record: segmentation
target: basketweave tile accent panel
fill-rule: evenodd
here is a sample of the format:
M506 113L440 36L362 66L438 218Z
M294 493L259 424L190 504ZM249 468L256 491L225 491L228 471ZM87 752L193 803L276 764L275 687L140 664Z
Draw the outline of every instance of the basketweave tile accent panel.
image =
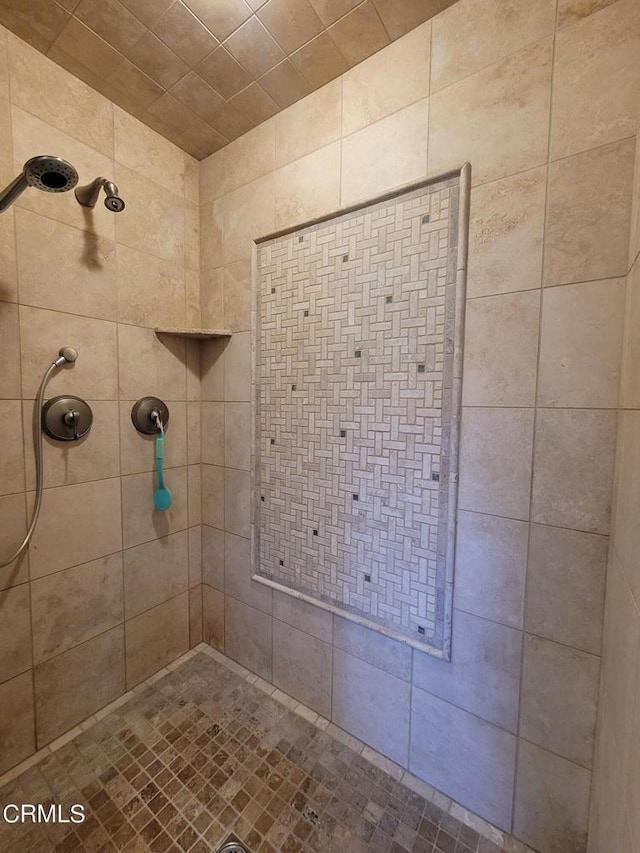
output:
M256 418L256 520L254 577L441 656L449 658L454 547L460 383L462 307L465 299L458 253L460 175L429 184L257 244Z

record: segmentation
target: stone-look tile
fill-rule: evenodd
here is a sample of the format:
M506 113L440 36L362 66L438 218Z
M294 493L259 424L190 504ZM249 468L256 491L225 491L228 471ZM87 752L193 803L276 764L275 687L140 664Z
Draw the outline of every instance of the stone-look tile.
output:
M345 138L342 145L341 205L346 206L375 196L425 177L427 173L427 138L429 107L427 100L423 100ZM394 151L393 157L382 157L380 151Z
M225 425L224 429L225 449L224 453L225 463L228 467L249 471L250 467L251 455L251 403L225 403L224 408Z
M636 136L636 148L635 157L634 178L632 190L633 203L632 207L631 228L629 252L629 268L640 256L640 146Z
M593 410L560 410L544 409L537 412L532 500L532 520L544 524L551 524L594 533L608 534L609 525L616 430L616 416L614 412Z
M590 768L592 764L600 667L600 658L541 638L526 635L524 646L520 724L520 735L527 740L584 767Z
M533 439L533 411L524 409L484 409L465 408L463 412L460 451L460 472L459 505L461 509L524 520L528 520L531 471L531 451Z
M214 153L199 162L199 188L200 204L202 205L206 202L220 197L224 191L223 187L224 175L224 150Z
M200 231L201 239L200 243L201 251L200 265L202 272L220 266L223 261L223 203L221 198L212 200L206 200L201 205Z
M294 596L277 591L273 591L273 614L275 618L328 643L332 643L333 627L333 617L330 612L305 601Z
M224 530L225 482L225 473L222 467L203 464L201 488L202 492L202 524Z
M224 399L228 402L234 402L251 401L252 397L251 384L251 332L243 332L232 336L224 350Z
M151 608L168 600L185 591L188 587L188 534L186 530L129 549L124 552L124 596L125 618L130 619Z
M635 151L634 140L625 140L550 164L547 219L545 237L544 283L550 285L624 276L627 272L628 246L631 205L631 188Z
M190 465L198 464L202 461L201 450L201 404L197 402L187 402L187 463Z
M251 262L247 259L242 260L225 266L224 271L224 328L232 332L245 331L250 330L251 326L252 293L251 270Z
M211 587L221 590L225 589L225 534L223 530L211 527L205 524L202 529L202 581Z
M49 489L45 489L39 521L30 545L30 569L32 580L71 566L83 564L103 556L115 553L122 548L122 538L120 482L118 478L103 480ZM33 495L29 495L29 512L33 502Z
M184 152L154 131L144 125L131 115L114 105L114 158L120 163L167 189L173 194L184 195L185 189L185 165Z
M226 593L253 607L268 613L272 613L272 589L252 579L251 540L228 533L224 533L224 587ZM314 633L310 631L306 633Z
M243 186L265 175L273 170L275 166L275 123L268 121L255 128L229 144L226 148L225 153L223 179L223 192L226 193Z
M217 650L223 651L225 646L225 597L223 593L203 583L203 640Z
M606 537L559 528L532 524L528 567L525 618L526 630L537 635L596 655L600 655L601 647L608 541Z
M589 812L588 849L601 850L610 846L615 850L632 850L627 821L625 796L622 786L623 782L615 743L608 720L603 718L598 730L592 792Z
M1 400L0 405L0 428L4 437L4 444L2 457L0 457L0 494L10 494L24 491L25 485L25 462L24 449L21 435L22 407L19 400Z
M188 535L189 577L189 587L192 588L202 582L202 525L189 528Z
M627 762L626 775L624 782L628 804L628 814L632 837L637 838L640 830L640 815L637 811L640 807L640 779L638 775L638 762L640 758L640 737L638 724L640 720L640 688L637 687L632 732L632 743Z
M553 33L555 21L555 3L551 0L538 0L525 4L515 0L489 0L483 3L481 14L470 0L463 0L452 5L433 19L432 68L431 92L435 92L496 62Z
M589 771L522 740L519 747L514 824L515 835L536 849L574 853L582 853L586 848L590 782L591 775Z
M225 653L230 657L268 681L272 681L272 620L270 616L231 597L226 595L224 618Z
M250 506L250 472L235 469L225 468L224 500L224 526L226 531L248 538L250 534L251 511Z
M558 7L558 20L557 24L559 29L574 23L587 17L617 1L617 0L583 0L559 0Z
M636 261L627 279L627 301L622 359L622 377L620 387L620 405L624 408L640 409L640 375L636 368L640 354L640 337L634 332L640 322L640 261ZM640 207L640 193L637 207Z
M348 64L337 48L335 44L324 31L290 56L294 66L313 87L320 87L334 80L347 70Z
M229 105L236 109L252 126L266 121L276 115L279 110L278 104L265 91L256 81L236 95L229 101Z
M229 263L251 256L252 241L270 234L275 229L275 218L273 175L269 174L251 183L241 187L225 195L222 201L222 210L224 233L224 262ZM207 240L203 225L203 241Z
M124 690L124 642L122 626L118 626L54 658L36 666L34 673L37 744L40 748L65 732L119 696Z
M116 273L116 260L115 243L86 231L82 231L25 210L16 210L17 255L21 302L28 305L103 319L115 320L117 298L113 283ZM49 273L53 267L64 286L52 286ZM41 251L43 246L48 246L46 252Z
M176 194L171 194L164 188L119 163L115 165L115 181L120 188L126 187L126 207L116 218L116 238L117 242L164 259L179 263L184 261L185 243L185 218L184 201Z
M120 434L120 449L121 473L125 475L146 472L155 470L155 435L140 434L132 424L131 413L135 400L128 400L119 402ZM169 424L167 428L165 444L165 468L183 466L187 464L186 406L185 402L175 402L164 397L170 413Z
M209 328L218 329L225 328L224 305L224 267L220 267L202 272L201 277L201 319L203 328Z
M189 465L187 470L188 488L188 522L189 526L200 525L202 520L201 513L202 506L201 491L201 465Z
M0 685L0 701L3 711L0 721L0 772L5 772L35 751L34 729L33 686L31 672L26 672Z
M57 357L60 346L71 346L77 350L78 358L76 362L57 371L49 383L47 393L49 397L69 393L85 399L101 399L112 400L117 398L117 372L116 325L110 322L24 306L20 306L21 367L24 398L34 399L46 368Z
M123 589L122 556L118 553L38 579L32 583L32 613L34 662L38 664L72 648L114 627L123 621Z
M12 101L17 106L31 113L54 127L64 131L73 128L76 136L79 140L108 156L113 154L113 131L112 104L101 95L15 36L10 34L8 38ZM50 96L51 90L59 94L55 99Z
M556 37L556 54L554 75L553 116L551 139L551 158L557 159L635 135L638 125L638 104L640 100L640 9L634 0L622 0L561 30Z
M467 302L465 327L463 405L480 406L506 406L517 407L532 406L535 400L540 302L540 292L525 292L477 298Z
M225 47L249 72L254 79L259 77L279 62L285 58L285 54L259 20L255 17L251 17L226 40Z
M335 210L340 206L340 178L341 146L339 142L335 142L294 162L284 166L278 170L275 181L275 225L277 229L288 228L318 218Z
M512 796L515 770L516 740L512 735L414 686L412 696L412 719L409 769L448 796L502 828L510 827Z
M186 529L188 525L187 498L187 467L171 468L165 474L165 485L171 491L173 500L170 508L164 512L154 509L153 495L157 485L156 476L149 472L122 477L123 542L126 549Z
M0 263L2 263L2 273L0 277L0 300L4 313L5 307L5 302L17 302L17 280L14 219L14 211L10 210L5 212L0 224ZM0 112L2 107L0 102Z
M503 292L527 290L539 287L541 283L546 187L546 166L479 186L474 187L471 193L467 287L467 297L484 296Z
M407 645L392 639L347 619L335 616L333 642L336 647L373 665L397 677L407 681L411 679L412 655L411 648Z
M187 339L186 344L186 393L188 402L199 402L201 398L200 363L200 357L201 341L191 339ZM198 407L198 415L188 422L188 451L190 452L194 446L199 449L201 445L200 439L199 412ZM197 429L194 425L198 423Z
M20 543L27 528L26 505L24 492L0 497L0 551L5 559L13 553ZM5 589L25 582L29 579L28 570L28 552L23 552L20 558L7 566L0 569L0 589Z
M320 20L313 9L306 0L270 0L258 10L258 16L265 26L287 53L292 52L318 34L323 29Z
M339 139L341 135L342 84L339 80L329 83L275 116L275 164L279 167Z
M546 39L433 94L430 99L429 134L429 173L437 174L459 166L468 159L473 164L472 181L474 185L502 178L543 164L546 160L551 92L552 42Z
M225 462L225 404L218 402L202 402L201 407L202 428L201 430L202 462L209 465L223 466Z
M396 112L401 109L429 96L430 49L431 43L431 24L426 24L409 33L401 40L390 45L382 51L367 59L345 74L342 80L343 90L342 133L346 136Z
M237 336L237 335L227 341L216 339L204 341L201 345L201 397L203 401L223 401L226 397L224 383L224 351ZM249 374L249 395L250 393L250 372Z
M60 442L44 435L44 479L45 487L52 487L120 476L119 433L114 427L118 417L118 402L86 400L93 412L93 421L90 433L72 443ZM33 402L23 402L24 449L26 466L26 481L28 489L34 489L36 480L32 425L33 413Z
M618 279L550 288L545 288L543 301L538 392L538 405L567 407L616 408L618 398L625 306L626 280Z
M409 744L410 688L409 684L361 660L334 648L332 713L331 718L334 723L367 743L402 766L407 766Z
M525 522L468 512L460 510L458 514L454 595L455 608L518 629L522 629L525 593L525 577L527 570L527 558L528 526Z
M640 411L620 411L617 444L614 527L613 534L613 544L616 555L627 571L627 576L636 600L640 602L640 578L634 568L640 546L640 530L635 522L640 506L640 484L637 476L638 466L640 462Z
M130 689L189 650L189 592L184 592L176 597L128 621L125 625L127 689Z
M453 619L452 657L450 662L440 660L428 654L416 651L414 655L413 684L502 728L515 733L517 728L522 638L521 632L460 611L455 611Z
M30 599L28 583L13 587L0 593L0 683L9 680L31 668L32 664Z
M193 648L203 641L202 602L202 586L201 584L194 587L189 590L189 628L190 648Z
M185 296L186 282L184 265L164 260L119 244L116 249L117 265L118 317L119 322L139 326L180 328L185 322Z
M118 329L119 386L121 399L136 400L144 396L156 396L164 400L184 400L186 396L186 365L185 344L183 339L165 335L159 338L152 329L147 329L121 324Z
M324 717L329 718L331 714L332 674L332 650L331 646L307 634L277 620L273 621L273 683L286 693L294 697Z
M372 0L365 0L334 24L328 28L327 33L351 68L389 44L389 37L378 15Z

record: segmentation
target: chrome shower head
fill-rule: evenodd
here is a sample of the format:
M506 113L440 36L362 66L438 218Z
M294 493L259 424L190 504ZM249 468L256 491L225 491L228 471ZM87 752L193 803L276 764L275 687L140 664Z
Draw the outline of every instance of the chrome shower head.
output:
M77 201L84 206L93 208L97 201L101 188L104 188L106 196L104 203L105 207L113 212L121 212L125 207L125 203L118 195L118 188L113 182L103 177L98 177L89 184L76 189L75 194Z
M25 164L22 173L7 187L0 194L0 211L6 210L27 187L33 187L46 192L58 193L70 190L78 183L78 173L72 165L60 157L54 156L39 155L28 160Z

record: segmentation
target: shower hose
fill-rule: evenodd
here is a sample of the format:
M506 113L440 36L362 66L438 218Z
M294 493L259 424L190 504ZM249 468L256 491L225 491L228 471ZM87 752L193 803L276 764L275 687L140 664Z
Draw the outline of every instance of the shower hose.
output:
M38 391L34 412L33 432L35 455L36 479L36 497L31 520L25 536L22 542L15 552L7 559L0 561L0 568L4 568L16 560L26 549L36 527L41 507L44 478L43 453L43 433L41 425L45 390L52 373L60 366L54 361L47 370L43 378Z

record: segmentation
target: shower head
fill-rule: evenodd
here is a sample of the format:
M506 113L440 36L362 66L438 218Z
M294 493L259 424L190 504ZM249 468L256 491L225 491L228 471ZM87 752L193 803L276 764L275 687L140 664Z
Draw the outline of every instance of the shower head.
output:
M53 156L40 155L30 159L25 163L22 173L8 186L0 194L0 211L6 210L27 187L34 187L43 191L55 193L65 192L76 186L78 179L78 174L76 170L71 164L59 157Z
M61 367L63 365L67 363L71 363L75 362L78 356L77 352L74 348L68 347L62 347L59 351L59 357L53 362L57 367Z
M101 188L104 188L106 197L104 201L105 207L113 212L121 212L125 207L125 203L119 196L117 186L111 181L103 177L98 177L94 181L87 185L80 187L75 190L75 195L78 202L84 206L93 208L97 201Z

